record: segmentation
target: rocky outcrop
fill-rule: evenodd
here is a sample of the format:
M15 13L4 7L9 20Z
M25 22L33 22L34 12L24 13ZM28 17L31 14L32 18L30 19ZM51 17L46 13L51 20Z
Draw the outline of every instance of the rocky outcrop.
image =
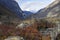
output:
M24 40L23 37L15 36L11 36L5 39L6 40Z

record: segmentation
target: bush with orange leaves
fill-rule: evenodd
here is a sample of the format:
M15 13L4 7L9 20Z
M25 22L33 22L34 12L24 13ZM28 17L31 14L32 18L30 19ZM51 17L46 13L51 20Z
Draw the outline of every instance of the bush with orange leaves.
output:
M22 32L23 36L26 40L41 40L42 35L41 34L38 30L31 27L27 27L25 28L24 29ZM24 33L24 34L23 35L23 33Z
M41 21L35 21L33 25L32 23L32 25L21 29L22 28L17 28L14 26L10 27L12 26L2 25L0 25L0 39L3 40L9 36L20 36L24 38L26 40L42 40L42 34L39 30L41 29L50 28L54 27L56 25L52 23L50 23L44 20L39 20ZM54 26L53 26L53 25L54 25Z
M0 39L3 40L9 36L20 36L24 37L25 40L40 40L42 36L40 32L38 30L31 27L30 26L28 27L22 28L24 29L19 28L15 29L17 28L7 26L5 25L0 25Z

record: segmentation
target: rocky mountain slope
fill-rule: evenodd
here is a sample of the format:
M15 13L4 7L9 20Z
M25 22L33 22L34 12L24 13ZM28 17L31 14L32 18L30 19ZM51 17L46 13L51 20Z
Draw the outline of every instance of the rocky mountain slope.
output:
M0 0L0 5L8 10L9 10L16 15L20 17L22 17L22 11L19 6L17 2L14 0Z
M47 17L59 17L60 15L60 1L56 1L49 5L49 6L51 9L48 13Z
M51 17L59 17L60 15L60 0L55 0L55 1L46 7L40 10L35 14L32 16L36 18L40 18Z
M23 15L22 11L17 2L13 0L0 0L0 22L8 23L9 22L17 23L22 19L24 18Z

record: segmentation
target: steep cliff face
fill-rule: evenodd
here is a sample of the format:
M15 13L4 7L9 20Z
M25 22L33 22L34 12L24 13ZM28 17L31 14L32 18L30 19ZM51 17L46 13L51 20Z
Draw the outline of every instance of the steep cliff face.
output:
M60 0L57 0L55 1L43 9L39 10L34 16L38 18L51 17L59 17L60 15Z

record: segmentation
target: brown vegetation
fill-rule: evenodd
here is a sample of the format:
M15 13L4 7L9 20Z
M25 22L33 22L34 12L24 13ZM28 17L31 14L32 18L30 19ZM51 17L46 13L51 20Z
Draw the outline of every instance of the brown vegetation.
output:
M41 19L38 23L38 21L33 22L35 23L33 24L32 25L21 29L22 28L15 28L15 26L2 25L0 25L0 39L2 40L9 36L20 36L24 38L26 40L45 40L43 38L45 37L50 40L49 37L50 39L49 35L47 36L42 36L42 33L38 30L45 28L43 29L47 28L51 28L55 26L55 24L49 23L46 21L41 21Z

